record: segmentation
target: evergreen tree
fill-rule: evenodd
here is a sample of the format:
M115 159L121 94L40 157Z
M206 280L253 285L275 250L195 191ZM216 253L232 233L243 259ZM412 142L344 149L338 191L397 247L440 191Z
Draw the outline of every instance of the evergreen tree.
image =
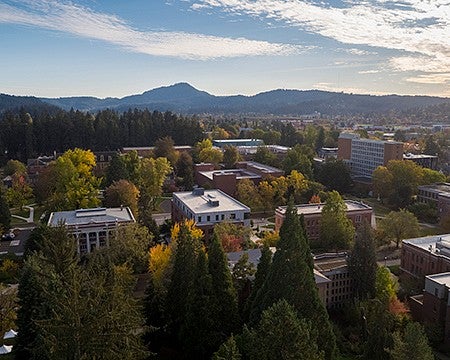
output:
M206 255L203 249L198 252L196 268L194 274L194 278L188 294L186 306L186 312L183 317L183 321L179 333L180 340L183 345L183 351L185 359L210 359L212 352L221 343L217 343L214 335L216 324L214 324L212 309L212 302L213 294L211 276L208 272L208 267Z
M304 236L296 210L291 200L286 211L286 216L280 231L280 238L273 261L265 281L262 287L256 296L250 318L255 323L259 318L262 312L280 299L284 299L295 308L300 319L304 319L310 321L312 325L311 332L313 339L316 339L319 350L324 352L326 360L334 358L336 349L335 337L326 310L319 297L315 283L313 272L313 261L307 241Z
M219 349L216 353L214 353L212 360L241 360L242 357L240 353L235 340L233 336L232 336L227 339L227 341L222 344Z
M375 294L375 284L377 268L376 255L376 249L374 237L372 229L369 223L364 222L364 224L358 228L354 246L347 261L350 276L353 280L353 284L357 297L361 300L372 298Z
M182 185L185 190L191 190L194 184L194 170L193 172L194 165L193 160L190 154L186 152L182 152L180 155L178 160L176 164L176 170L177 176L181 178L180 185Z
M11 216L8 204L6 200L4 191L0 189L0 224L2 227L3 232L7 232L10 228Z
M243 336L246 343L244 355L250 360L270 360L274 359L293 360L320 360L325 358L323 352L318 347L316 342L317 336L312 329L313 328L307 320L299 318L295 309L285 300L280 300L263 312L261 320L255 329L245 332Z
M400 332L395 332L393 337L394 339L394 343L393 348L389 352L392 360L433 360L435 358L423 328L419 323L413 322L409 322L406 326L403 336Z
M217 234L214 234L208 250L208 259L209 271L212 281L212 287L214 296L213 301L213 309L212 314L216 331L221 334L219 344L223 342L237 327L239 322L236 292L233 283L226 256Z
M268 246L264 246L261 250L261 256L258 263L257 267L251 293L246 303L244 311L244 319L247 321L251 310L254 306L253 302L259 290L260 290L263 285L265 281L271 265L272 259L272 253Z

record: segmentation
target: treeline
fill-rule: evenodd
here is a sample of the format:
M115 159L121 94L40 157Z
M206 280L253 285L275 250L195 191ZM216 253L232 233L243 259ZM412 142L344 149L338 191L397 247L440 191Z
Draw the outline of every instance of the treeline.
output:
M141 110L136 109L121 113L110 110L104 110L94 114L71 110L67 111L62 110L55 113L38 113L31 115L23 109L16 112L10 111L0 115L0 154L3 163L9 159L19 159L23 161L39 155L50 154L54 151L63 152L72 148L92 149L94 151L107 151L129 146L152 146L157 139L169 136L178 144L192 145L203 138L203 131L197 118L185 117L168 112L162 113L157 111Z

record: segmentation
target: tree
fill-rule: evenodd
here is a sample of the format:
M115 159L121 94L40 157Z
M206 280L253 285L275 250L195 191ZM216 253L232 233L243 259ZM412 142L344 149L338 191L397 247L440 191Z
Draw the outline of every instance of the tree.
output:
M270 151L269 150L266 146L258 146L256 153L254 157L254 161L271 166L275 165L277 161L277 156Z
M413 238L418 236L420 231L420 227L417 218L410 212L403 209L399 211L393 211L388 214L385 218L381 220L379 225L385 237L389 239L394 240L397 248L399 247L401 240L408 238Z
M298 360L317 360L326 358L322 350L318 347L314 333L313 327L307 320L299 318L295 308L291 305L286 300L282 299L263 312L261 320L255 329L245 332L242 336L247 343L246 348L247 352L246 354L250 360L268 360L275 359Z
M234 146L225 146L223 156L223 160L225 167L225 168L229 169L234 168L237 162L239 161L240 157L239 153L236 147Z
M228 262L222 246L216 234L214 234L208 249L208 263L209 273L211 276L213 296L212 303L213 304L212 315L216 332L220 335L220 339L219 344L223 342L236 329L239 322L236 291L233 285L232 277L228 266Z
M12 207L16 207L21 208L31 199L33 195L33 191L26 181L26 177L23 175L18 173L12 174L12 186L6 190L6 197L9 203Z
M320 225L320 246L326 249L348 249L353 241L355 233L355 230L351 221L346 215L347 207L344 201L337 191L332 191L329 195L327 200L322 209Z
M261 198L258 189L251 179L242 179L237 183L236 190L236 197L243 203L248 206L254 211L258 210L262 207Z
M393 347L389 352L392 360L431 360L435 359L433 352L428 343L428 340L423 328L419 323L413 322L409 322L406 326L403 334L398 331L394 333L393 337L394 343Z
M216 353L214 353L212 360L241 360L242 357L237 346L235 339L233 336L232 336L227 339L227 341L222 344L219 349Z
M396 206L402 208L410 204L412 197L417 191L418 184L420 185L422 177L422 172L423 168L411 161L407 160L406 161L400 160L390 160L387 166L392 175L392 180L393 190L390 197L390 202Z
M389 199L393 190L393 176L386 166L378 166L374 171L372 175L372 179L374 194L378 196L382 200Z
M179 156L179 155L178 151L176 151L174 146L174 142L172 138L167 136L168 137L161 138L155 141L155 146L153 152L155 158L163 157L167 158L171 165L175 166L178 160Z
M325 161L320 167L318 171L316 180L323 184L330 191L335 190L340 193L344 193L348 192L351 188L352 184L352 180L350 174L350 170L346 164L342 160L338 160L331 158Z
M221 243L223 247L225 252L237 251L248 248L250 241L251 229L242 225L232 223L228 222L223 222L219 224L216 224L214 228L214 235L216 235ZM235 243L239 248L232 248L227 246L228 242Z
M310 149L300 145L296 145L296 146L288 151L284 160L283 161L283 169L287 175L293 171L291 170L296 170L303 174L306 178L311 179L313 178L312 173L312 162L311 160L314 155L310 156Z
M184 190L191 190L194 184L194 174L193 170L194 166L193 160L190 154L186 152L182 152L180 155L176 164L176 170L177 176L181 178L180 183Z
M162 193L162 188L167 175L169 174L172 169L169 162L166 158L159 158L155 159L151 158L146 158L142 160L140 175L141 180L140 185L140 207L148 207L154 210L156 207L156 200Z
M106 171L106 175L105 182L106 186L110 186L113 182L121 180L130 180L130 175L123 157L118 154L114 154L110 162ZM135 180L137 179L132 179Z
M3 175L6 176L11 176L15 174L24 175L24 177L27 173L26 165L21 162L17 160L8 160L3 170Z
M258 185L258 192L261 199L261 205L265 213L266 212L272 210L275 204L274 203L274 199L275 191L273 186L267 181L261 181Z
M218 330L216 326L221 324L215 324L212 312L212 303L213 293L211 276L208 272L208 267L206 255L203 249L198 252L195 271L190 289L189 289L186 307L186 313L184 314L179 336L183 345L183 349L187 359L210 359L212 352L219 344L217 336L214 336L214 332Z
M374 238L373 231L369 223L365 222L358 229L356 233L355 242L347 261L350 277L352 278L356 295L361 300L372 298L375 294L375 284L377 268L375 239Z
M215 165L217 167L220 162L222 162L223 158L223 154L220 150L210 147L212 148L205 148L201 150L199 154L199 158L201 162L211 163Z
M115 207L126 206L130 208L135 218L137 218L138 212L138 205L139 191L135 185L128 181L121 179L123 180L114 181L109 187L105 189L105 198L104 202L107 207Z
M0 225L1 227L0 232L2 233L8 231L10 228L11 216L10 212L9 207L6 200L4 191L0 188Z
M123 359L146 358L146 353L140 344L140 338L134 334L142 325L137 301L131 296L135 281L126 265L113 265L106 254L83 266L79 265L75 242L63 227L49 229L41 246L41 252L35 252L26 260L24 274L19 287L20 308L18 322L19 332L16 357L34 359L39 358L68 358L75 359L96 358Z
M16 315L17 303L17 287L7 287L0 283L0 334L3 334L9 330L15 328Z
M253 323L257 322L262 312L271 306L279 300L283 299L293 306L299 318L311 321L311 336L317 343L319 350L324 352L326 360L334 358L336 347L334 334L326 310L319 297L313 275L313 262L309 247L296 210L291 201L286 210L286 217L280 229L280 239L264 284L258 292L253 303L254 307L251 311L250 318Z
M128 174L128 178L126 179L130 179L133 183L137 185L140 183L141 175L141 159L140 159L136 150L134 150L127 153L121 157L122 160L125 166L126 172Z
M96 163L94 154L90 151L78 149L69 150L55 160L50 166L52 184L51 185L49 204L50 209L55 210L71 210L85 208L95 207L99 205L98 192L100 181L93 174L93 169Z

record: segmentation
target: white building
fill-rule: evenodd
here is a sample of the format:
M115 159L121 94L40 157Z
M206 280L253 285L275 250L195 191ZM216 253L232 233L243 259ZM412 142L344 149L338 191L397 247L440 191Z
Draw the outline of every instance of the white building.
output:
M220 190L215 189L211 190L206 190L202 188L196 188L191 192L177 192L173 193L172 204L172 221L178 222L184 219L191 219L195 221L197 227L203 230L206 236L211 234L215 224L226 221L246 226L250 226L250 208Z
M109 245L109 239L115 236L119 225L125 224L134 223L135 219L129 207L121 207L119 208L103 208L81 209L72 211L52 212L48 221L48 225L54 227L61 225L65 225L69 232L76 237L78 253L83 254L90 253L95 249L100 247Z

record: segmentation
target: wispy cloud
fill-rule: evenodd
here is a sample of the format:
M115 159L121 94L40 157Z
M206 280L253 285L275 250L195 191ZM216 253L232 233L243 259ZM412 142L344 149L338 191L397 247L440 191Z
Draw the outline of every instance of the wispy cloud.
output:
M222 9L227 12L240 12L248 15L273 21L284 22L292 26L333 39L345 44L362 45L388 49L399 50L400 56L391 58L390 63L396 71L411 71L413 59L427 59L414 64L415 71L430 72L441 72L450 73L450 0L405 0L401 1L383 0L344 0L344 6L337 7L321 0L197 0L194 4Z
M65 1L49 0L12 0L0 2L0 23L20 24L68 33L76 36L108 42L116 45L128 51L156 56L165 56L196 60L203 60L219 58L265 55L286 55L300 52L306 49L298 46L239 38L220 37L194 33L180 32L140 31L130 26L122 19L114 15L96 12L88 8Z

